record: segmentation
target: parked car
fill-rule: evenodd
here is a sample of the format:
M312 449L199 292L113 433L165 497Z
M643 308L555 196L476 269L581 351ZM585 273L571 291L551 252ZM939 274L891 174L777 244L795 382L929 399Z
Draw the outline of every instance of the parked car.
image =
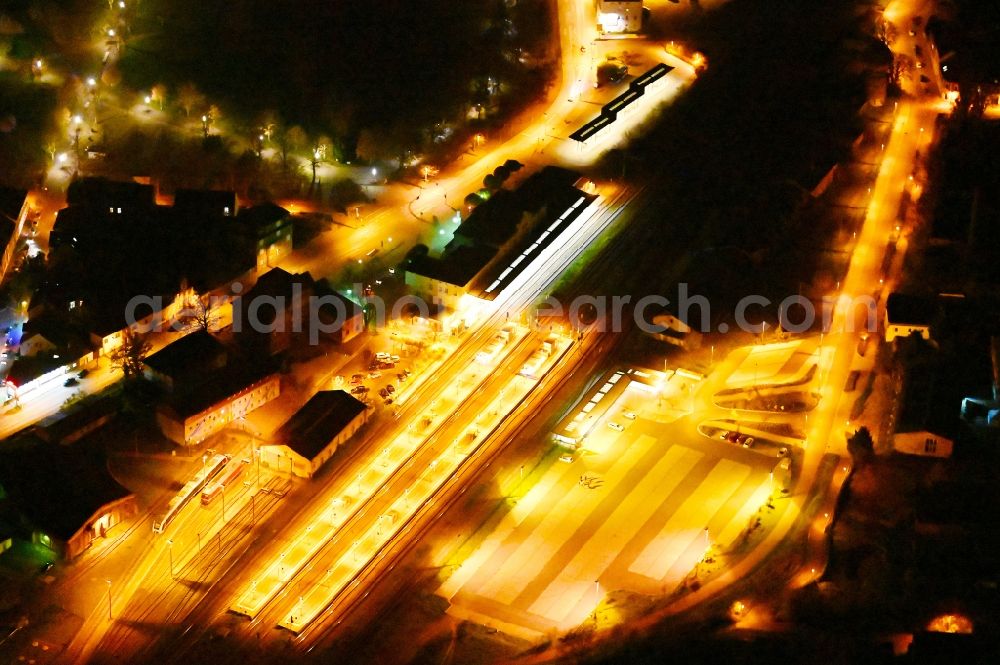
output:
M84 368L77 374L78 378L82 379L87 377L89 373L88 369Z
M368 374L368 378L371 379L377 379L381 377L382 375L380 371L373 371Z
M735 443L739 443L739 438L741 435L737 432L729 432L726 437L728 441Z
M719 438L722 440L728 440L731 433L732 432L724 430L720 432Z
M358 395L364 394L368 392L370 388L360 385L355 387L351 389L351 394Z
M608 427L616 431L620 432L624 431L624 427L621 425L615 422L608 422Z
M787 447L781 447L778 451L777 456L780 457L787 457L789 453L789 451Z
M360 385L364 378L364 374L354 374L351 378L350 385Z
M75 386L79 383L75 377L69 377L64 383L65 388L66 387L70 387Z
M386 390L387 390L389 394L393 394L395 391L395 387L390 384L386 386Z
M622 412L623 417L624 417L630 420L634 420L638 417L637 416L633 411L628 411L628 410Z
M566 454L559 457L559 461L565 462L568 463L572 463L575 459L572 454L571 456L570 454Z
M379 396L383 398L387 398L389 394L389 391L384 386L383 388L379 390Z
M747 437L741 444L743 448L749 449L753 447L755 441L754 437Z

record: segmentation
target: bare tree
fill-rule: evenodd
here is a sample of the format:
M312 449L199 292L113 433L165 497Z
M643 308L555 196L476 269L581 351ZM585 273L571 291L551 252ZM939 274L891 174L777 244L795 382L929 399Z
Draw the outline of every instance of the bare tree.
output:
M311 180L309 190L311 194L315 187L317 180L317 167L322 163L326 161L330 148L331 143L329 138L325 136L321 136L313 144L309 154L309 163L311 170Z
M211 309L211 298L207 295L201 296L192 290L184 300L183 306L176 316L174 328L181 331L200 331L211 332L216 328L219 321L218 312Z
M122 371L124 378L128 380L141 376L143 372L143 361L151 349L151 346L144 336L134 332L130 329L126 329L123 334L123 339L121 345L109 354L111 362L113 368Z

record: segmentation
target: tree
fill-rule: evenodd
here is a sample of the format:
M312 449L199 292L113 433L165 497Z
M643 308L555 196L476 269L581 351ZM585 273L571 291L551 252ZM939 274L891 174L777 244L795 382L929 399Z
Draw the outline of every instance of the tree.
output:
M851 455L856 466L862 466L870 462L874 456L874 442L870 432L867 427L861 427L848 440L847 445L848 451Z
M192 332L199 331L211 332L217 326L219 319L217 312L212 310L210 296L200 296L192 290L184 300L182 309L176 314L174 328L180 331L191 330Z
M317 168L319 164L325 162L330 148L330 139L325 136L320 136L313 144L309 154L309 162L311 170L311 180L309 190L311 194L315 187L317 179Z
M134 332L130 329L126 329L123 334L122 344L109 355L113 369L120 370L126 380L138 378L143 375L143 361L152 347L144 336Z
M194 84L186 83L179 88L178 93L178 103L185 112L186 116L190 117L192 111L197 108L201 107L204 103L204 96L199 92Z
M363 161L369 163L373 162L383 157L382 150L382 146L376 133L366 127L360 131L356 142L355 153L358 158Z
M304 130L299 125L294 125L277 132L276 137L283 170L288 172L288 159L291 153L300 149L307 143L308 138Z
M157 83L152 86L150 92L150 97L151 101L155 101L159 108L162 112L167 93L167 87L161 83Z

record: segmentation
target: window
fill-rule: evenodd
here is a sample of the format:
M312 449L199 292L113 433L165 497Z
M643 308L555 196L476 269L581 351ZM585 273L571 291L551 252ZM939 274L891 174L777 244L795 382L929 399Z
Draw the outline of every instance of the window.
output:
M935 439L929 438L925 440L925 453L931 454L936 453L936 445L937 443Z

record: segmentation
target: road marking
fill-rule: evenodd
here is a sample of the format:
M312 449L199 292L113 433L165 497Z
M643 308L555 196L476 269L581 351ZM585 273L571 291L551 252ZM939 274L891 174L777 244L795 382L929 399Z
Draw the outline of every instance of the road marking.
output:
M619 554L622 548L640 529L658 507L662 497L669 496L704 455L694 449L673 445L590 537L577 548L577 553L537 598L527 611L564 623L569 614L588 593L594 594L594 581L598 579Z
M564 487L555 487L548 498L551 508L542 514L537 509L532 519L515 531L510 540L516 540L519 534L530 528L530 535L519 543L514 542L504 547L508 550L508 557L498 568L494 568L489 580L480 590L480 595L492 598L504 604L511 604L557 550L560 543L555 541L553 534L564 533L567 537L574 532L606 495L601 491L597 491L575 484L567 492ZM621 479L639 460L655 439L647 435L641 435L636 443L630 442L626 436L622 439L625 449L603 476L608 486L615 486Z
M629 571L657 580L662 580L684 552L699 538L704 538L704 527L751 472L751 467L723 458L666 523L656 537L652 539L637 559L629 566Z

